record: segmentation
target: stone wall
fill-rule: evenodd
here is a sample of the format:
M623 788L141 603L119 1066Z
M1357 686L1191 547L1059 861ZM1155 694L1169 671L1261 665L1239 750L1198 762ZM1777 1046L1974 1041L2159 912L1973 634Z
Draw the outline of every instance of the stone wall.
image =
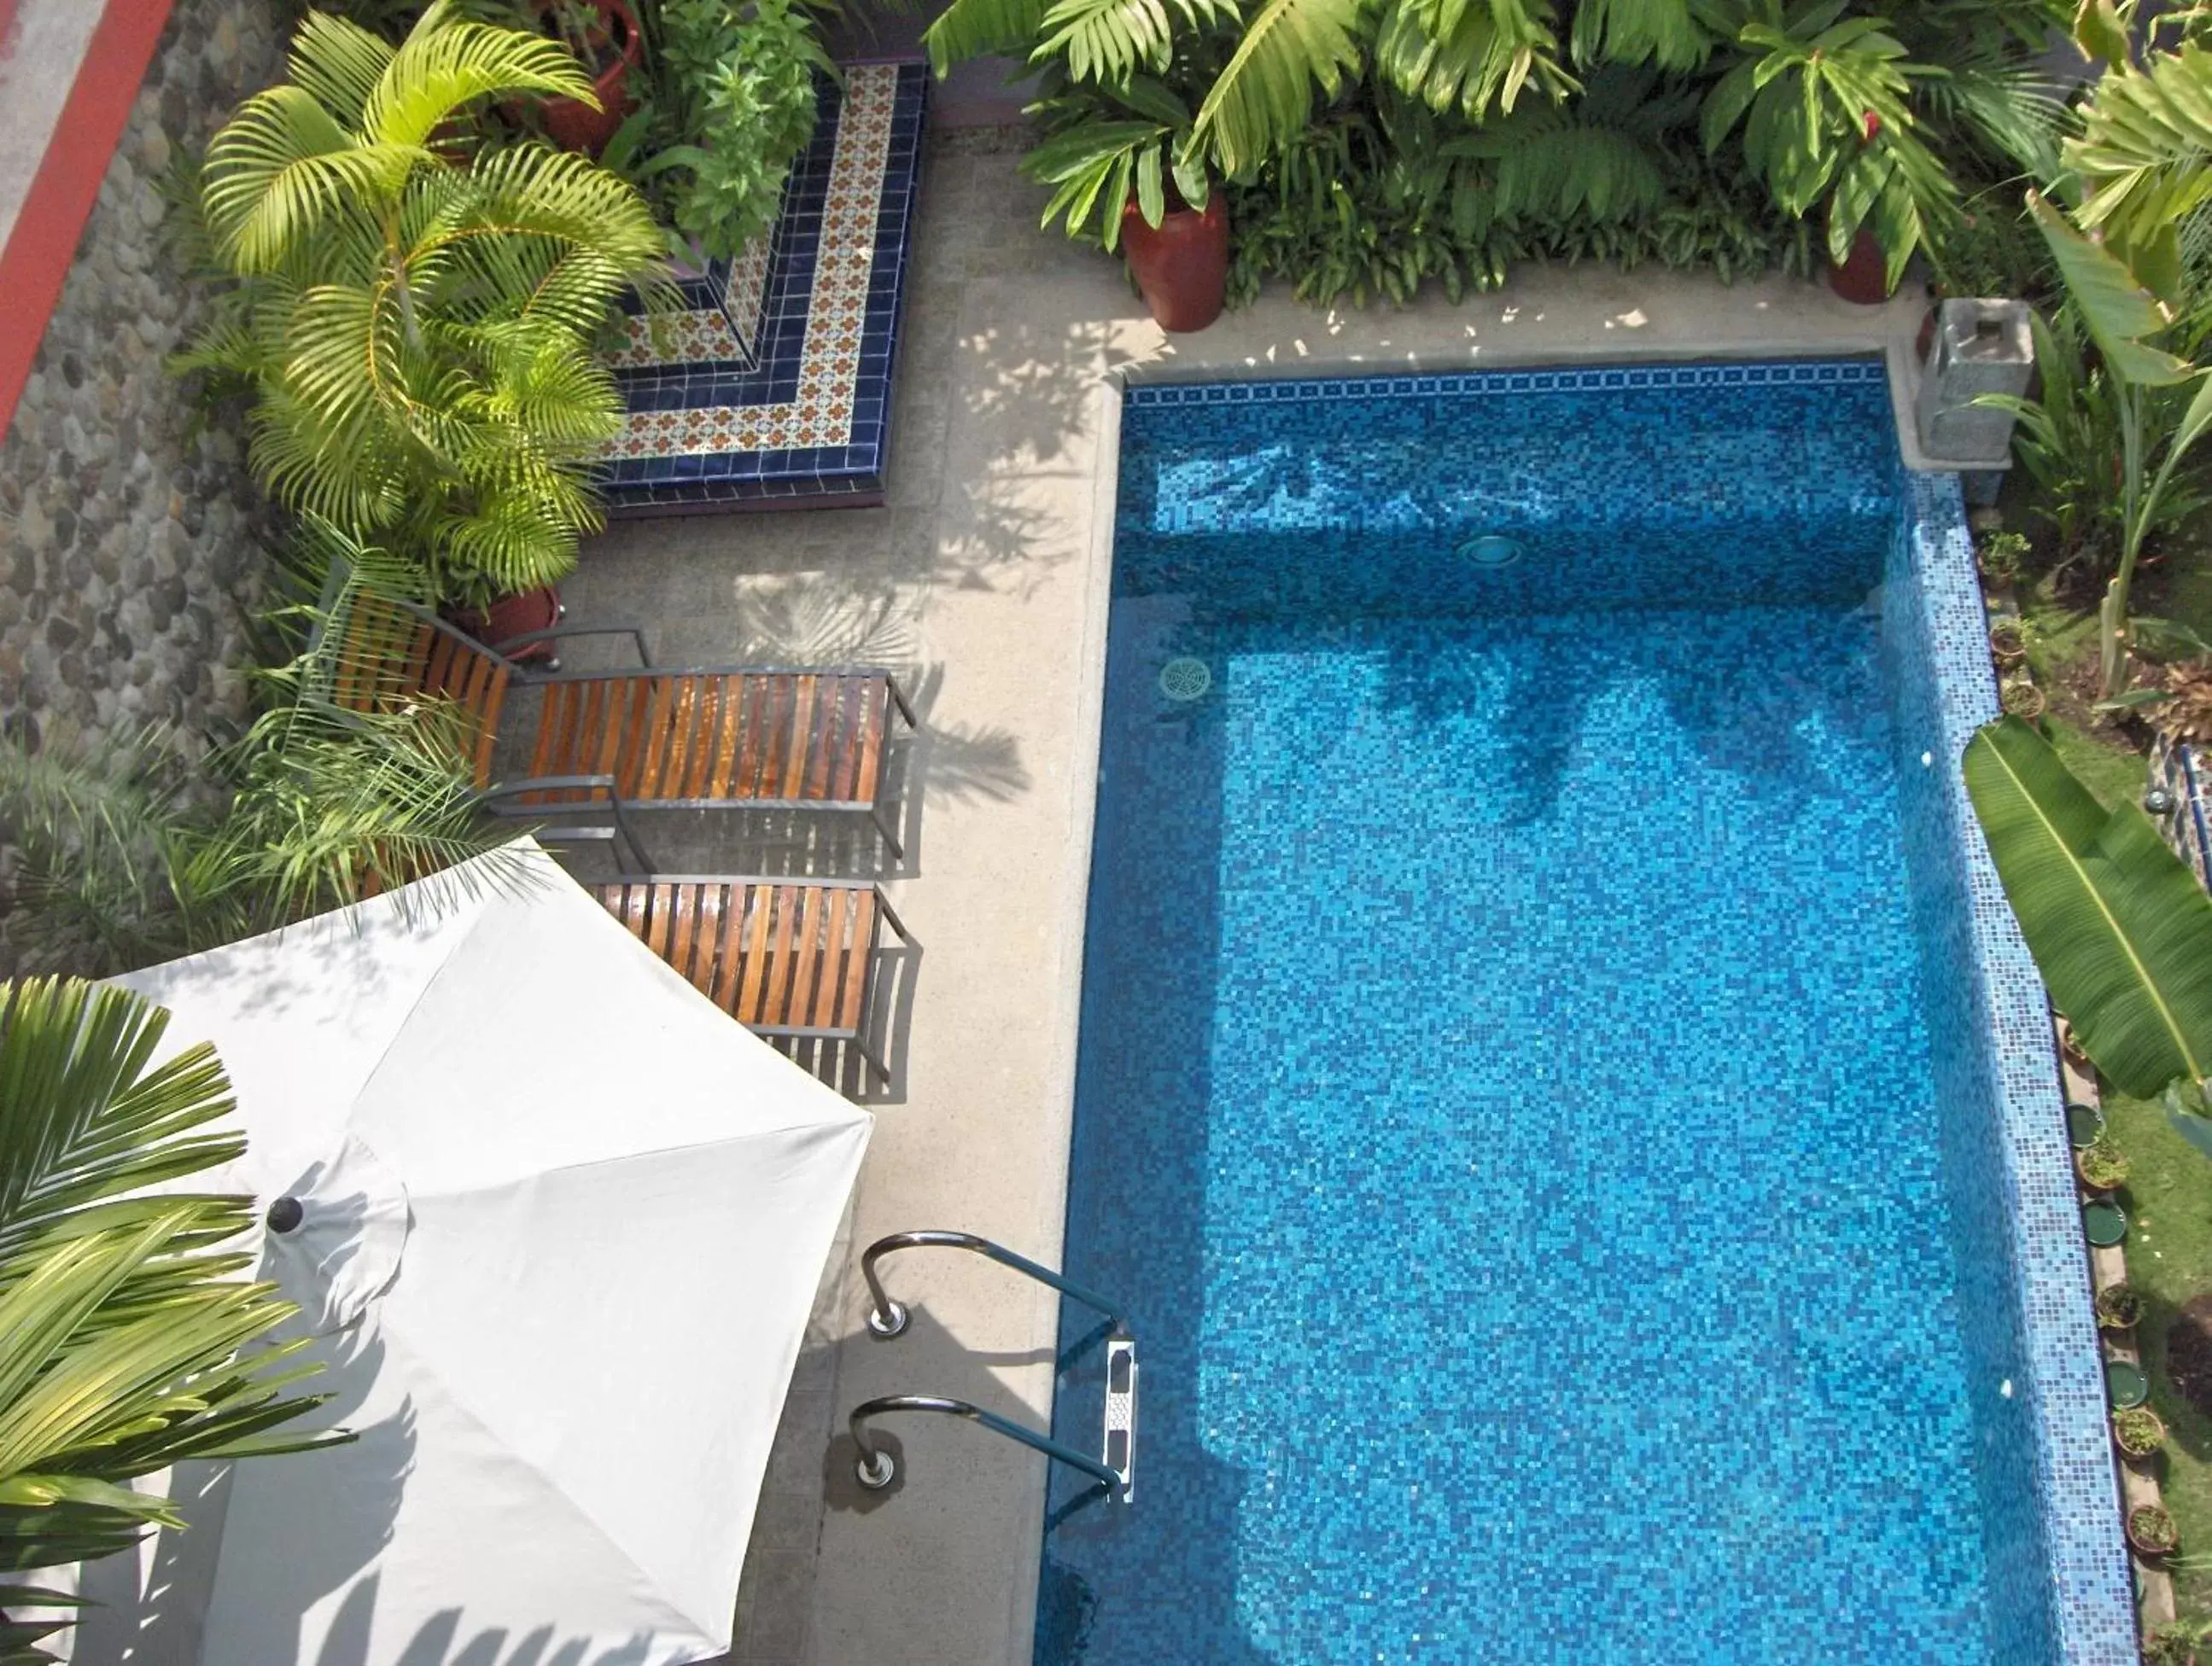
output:
M283 0L178 0L103 185L20 404L0 448L0 718L41 736L57 726L105 730L122 720L167 719L198 734L243 713L243 621L258 593L265 514L244 469L236 422L204 415L163 367L198 320L193 299L167 251L162 185L181 146L199 148L242 96L276 78L284 31Z

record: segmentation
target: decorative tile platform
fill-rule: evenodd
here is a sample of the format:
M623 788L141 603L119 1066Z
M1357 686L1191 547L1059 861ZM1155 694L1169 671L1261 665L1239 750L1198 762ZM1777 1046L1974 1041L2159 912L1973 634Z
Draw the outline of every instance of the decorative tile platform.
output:
M637 320L611 361L628 409L623 430L611 447L602 487L612 513L654 514L817 501L850 505L880 502L888 456L891 384L921 160L927 70L919 62L848 64L843 90L825 84L815 137L791 174L781 216L766 249L685 282L686 310L649 324Z

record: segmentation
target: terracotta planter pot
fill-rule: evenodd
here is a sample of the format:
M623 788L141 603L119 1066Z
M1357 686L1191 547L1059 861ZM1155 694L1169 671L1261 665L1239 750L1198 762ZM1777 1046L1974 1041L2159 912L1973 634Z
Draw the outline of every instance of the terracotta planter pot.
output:
M1155 320L1166 331L1185 333L1204 330L1218 318L1224 302L1229 247L1229 230L1224 196L1216 190L1202 212L1173 206L1157 229L1148 225L1133 197L1124 208L1121 243Z
M557 622L563 611L556 588L544 586L497 599L488 610L459 610L448 615L450 623L488 646L496 648L503 642L526 633L549 628ZM556 650L554 643L542 641L528 644L507 656L521 663L540 663L552 661Z
M1857 234L1846 261L1839 265L1832 263L1829 271L1831 287L1838 296L1855 304L1878 305L1887 300L1892 292L1888 282L1885 254L1871 230L1862 229Z
M622 52L614 64L599 73L592 85L601 107L595 111L580 100L562 98L546 100L542 106L542 123L547 136L562 148L596 156L619 128L628 113L627 78L641 60L642 36L637 20L624 0L590 0L599 14L608 39L622 42Z

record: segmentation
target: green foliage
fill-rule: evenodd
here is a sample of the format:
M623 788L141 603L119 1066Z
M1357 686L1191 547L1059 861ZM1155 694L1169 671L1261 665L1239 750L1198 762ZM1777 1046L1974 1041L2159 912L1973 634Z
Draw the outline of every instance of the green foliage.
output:
M1914 80L1935 78L1943 71L1913 63L1880 16L1845 16L1847 0L1814 0L1784 11L1776 0L1747 5L1734 41L1743 55L1706 94L1700 127L1708 151L1717 149L1741 126L1744 158L1785 213L1799 218L1827 203L1826 248L1832 260L1844 260L1863 226L1872 230L1884 247L1892 285L1926 235L1929 219L1955 213L1955 188L1942 162L1922 140L1911 101Z
M2112 572L2125 546L2129 530L2128 390L2101 356L2091 356L2075 309L2068 306L2033 323L2039 386L2035 398L1990 400L2017 413L2014 456L2037 485L2031 511L2056 534L2061 566L2080 566L2101 580ZM2179 467L2142 517L2142 536L2148 541L2172 532L2206 504L2206 470L2185 454ZM2172 432L2186 408L2188 390L2160 387L2138 397L2141 417L2149 433Z
M2172 506L2191 491L2193 447L2212 427L2212 367L2199 360L2212 295L2196 284L2183 237L2212 195L2201 176L2204 136L2212 130L2212 55L2185 44L2179 53L2150 52L2138 64L2123 53L2107 70L2082 112L2081 132L2064 145L2063 160L2084 192L2069 216L2033 191L2027 204L2062 275L2069 307L2096 350L2101 385L2086 372L2059 394L2045 385L2042 421L2027 425L2027 446L2048 451L2050 431L2094 419L2118 433L2118 554L2099 614L2100 673L2106 699L2120 697L2128 682L2130 582L2148 541L2174 518ZM2110 12L2089 4L2081 15L2084 48L2120 50ZM2069 391L2080 400L2100 398L2105 409L2077 414L2062 409Z
M2084 1182L2094 1189L2110 1190L2125 1183L2129 1171L2127 1158L2116 1145L2101 1136L2076 1154L2076 1166Z
M2094 1299L2094 1310L2100 1328L2122 1331L2132 1329L2142 1318L2145 1301L2141 1292L2125 1282L2118 1282L2099 1290Z
M1234 229L1231 298L1249 300L1267 276L1281 276L1310 305L1410 300L1421 282L1436 281L1449 298L1497 287L1514 264L1535 259L1705 268L1730 280L1776 268L1804 271L1811 252L1802 229L1778 215L1755 184L1704 162L1683 139L1692 118L1688 100L1643 72L1600 69L1579 108L1535 104L1474 132L1387 92L1371 106L1346 107L1319 124L1252 186L1228 186ZM1616 169L1616 160L1633 151L1637 164Z
M2052 1000L2100 1071L2130 1096L2154 1098L2172 1083L2201 1084L2212 1071L2212 902L2146 816L2131 804L2107 812L2063 764L2047 740L2019 718L2007 718L1984 727L1969 744L1963 761L1966 785L2006 892Z
M252 1347L295 1311L266 1284L241 1281L251 1259L227 1245L250 1227L252 1199L171 1189L238 1157L244 1142L215 1125L234 1107L227 1079L210 1047L200 1043L155 1065L168 1015L131 992L72 979L0 984L0 1565L19 1576L124 1550L152 1526L178 1524L170 1500L129 1484L179 1461L301 1451L344 1436L278 1433L322 1399L283 1392L313 1367L292 1363L302 1342ZM0 1619L0 1663L51 1659L37 1645L58 1627ZM36 1586L0 1585L0 1602L11 1609L40 1605Z
M242 736L195 757L162 729L121 730L91 737L54 736L37 753L16 739L0 744L0 827L19 851L11 888L11 930L29 964L105 976L201 949L354 901L383 887L436 873L504 845L517 831L482 815L473 784L467 721L452 703L428 699L386 713L340 709L331 696L343 665L343 618L362 595L394 593L406 567L326 529L301 552L297 585L319 595L333 557L346 564L325 604L297 602L274 620L276 633L300 645L285 663L255 675L260 712Z
M659 95L665 107L662 127L682 139L660 148L639 168L666 204L677 227L712 258L731 258L774 225L790 168L811 136L817 114L816 75L835 76L835 69L799 0L755 0L736 6L725 0L660 0Z
M588 160L531 142L495 148L481 138L473 113L480 101L531 92L591 100L590 83L558 41L465 21L437 0L398 48L337 17L311 12L295 37L288 81L246 100L210 145L198 188L206 256L225 284L211 324L179 365L235 379L256 396L250 426L254 470L278 500L360 535L387 536L419 558L435 594L478 602L556 579L573 565L577 538L600 521L588 474L595 451L617 429L618 397L590 347L620 294L635 282L657 294L663 239L635 190Z
M2164 1445L2166 1429L2155 1413L2144 1407L2115 1409L2112 1415L2112 1423L2117 1444L2127 1457L2139 1460L2154 1456Z
M925 35L938 70L985 51L1023 55L1046 76L1045 137L1027 170L1054 190L1047 218L1113 248L1124 205L1133 201L1152 223L1171 197L1201 204L1212 184L1230 185L1239 242L1256 235L1264 246L1241 253L1232 294L1249 295L1260 273L1283 273L1309 298L1406 294L1429 277L1456 294L1524 258L1662 259L1733 273L1806 263L1805 217L1820 212L1820 246L1840 259L1863 226L1880 234L1894 274L1921 245L1942 246L1962 220L1953 155L1974 176L2027 165L2041 179L2055 166L2063 106L2034 58L2058 11L2053 0L1939 0L1922 9L1825 0L1267 0L1241 10L1221 0L953 0Z

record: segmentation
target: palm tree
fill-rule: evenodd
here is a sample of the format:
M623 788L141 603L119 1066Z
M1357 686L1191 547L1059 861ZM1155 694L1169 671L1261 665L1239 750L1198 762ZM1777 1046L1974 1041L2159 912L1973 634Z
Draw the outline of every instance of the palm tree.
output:
M588 159L532 141L493 148L481 139L471 112L481 101L506 95L593 97L587 76L557 40L462 18L449 0L434 0L397 48L343 18L308 10L294 40L288 81L246 100L209 146L198 190L207 261L232 283L214 323L179 364L240 379L258 397L250 421L254 469L281 501L358 534L386 533L422 557L436 594L477 602L553 580L572 566L578 537L600 523L588 470L620 418L617 391L591 345L627 288L660 294L666 240L636 190Z
M259 1341L295 1310L267 1284L240 1280L250 1257L228 1246L251 1226L251 1199L173 1189L239 1156L243 1138L212 1126L234 1107L228 1080L211 1048L202 1043L155 1065L168 1014L131 992L70 978L0 984L0 1666L52 1659L37 1644L60 1625L21 1618L21 1611L67 1602L19 1577L122 1551L153 1526L180 1524L168 1499L130 1484L181 1460L246 1457L327 1445L343 1434L276 1433L324 1398L283 1391L312 1369L290 1361L301 1342L264 1346Z

